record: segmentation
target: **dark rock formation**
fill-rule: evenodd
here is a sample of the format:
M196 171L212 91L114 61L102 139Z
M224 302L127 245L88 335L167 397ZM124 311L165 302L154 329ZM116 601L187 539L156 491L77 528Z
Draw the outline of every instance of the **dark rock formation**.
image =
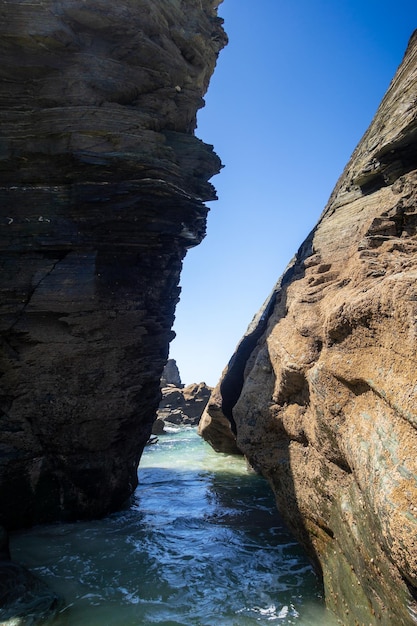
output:
M417 342L417 32L412 37L404 59L372 123L344 171L316 228L307 238L238 347L210 401L199 430L216 447L235 444L270 481L281 513L323 572L326 601L346 625L415 625L417 613L417 387L416 382Z
M169 359L166 364L163 371L161 378L160 384L162 388L172 385L179 388L183 387L178 367L176 361L173 359Z
M44 626L55 623L58 615L63 606L63 600L56 595L46 584L21 565L10 561L0 561L0 618L2 626L14 626L18 624L30 626Z
M54 622L58 613L63 607L63 600L56 595L49 587L24 567L11 561L10 557L8 536L6 531L0 526L0 623L4 626L15 626L19 624L27 626L45 626Z
M212 148L195 138L196 116L225 37L216 9L220 0L127 0L122 3L45 0L31 3L12 0L0 6L1 109L0 150L0 372L1 448L0 471L0 522L9 528L53 520L99 516L119 506L135 489L137 463L149 435L160 397L159 380L167 358L182 260L188 248L199 243L205 234L206 201L216 196L209 180L221 165Z

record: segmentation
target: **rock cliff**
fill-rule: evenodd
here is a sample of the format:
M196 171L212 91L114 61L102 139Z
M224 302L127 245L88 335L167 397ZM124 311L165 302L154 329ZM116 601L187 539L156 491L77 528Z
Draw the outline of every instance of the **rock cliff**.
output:
M195 138L196 116L220 51L227 41L216 9L221 0L126 0L122 2L64 0L12 1L0 5L1 110L0 149L0 411L0 523L9 528L49 521L102 515L122 504L136 486L136 468L160 399L159 381L167 357L182 261L188 248L198 244L204 236L207 209L203 203L216 197L209 180L222 166L212 147Z
M344 171L315 229L306 239L237 348L211 398L199 431L217 449L237 448L268 478L276 495L278 507L323 574L326 601L346 625L405 625L417 622L417 384L417 32L412 37L402 63L374 119Z

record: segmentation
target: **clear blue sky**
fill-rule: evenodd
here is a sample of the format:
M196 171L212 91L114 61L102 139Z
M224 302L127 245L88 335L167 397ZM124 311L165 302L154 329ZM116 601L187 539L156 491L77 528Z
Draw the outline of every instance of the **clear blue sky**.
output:
M182 291L174 327L178 337L171 343L170 357L176 359L184 384L203 381L214 386L251 320L269 294L287 264L318 219L338 178L355 147L368 126L403 56L410 36L417 27L417 0L225 0L218 8L231 42L221 53L206 99L206 106L198 115L197 136L213 146L226 167L212 181L218 191L219 201L211 203L206 239L186 255L181 281Z

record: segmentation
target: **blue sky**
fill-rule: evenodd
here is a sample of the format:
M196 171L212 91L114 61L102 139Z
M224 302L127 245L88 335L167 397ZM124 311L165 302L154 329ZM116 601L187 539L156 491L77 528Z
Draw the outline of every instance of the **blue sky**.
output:
M213 146L226 167L212 180L220 199L210 204L206 239L186 255L181 281L182 292L174 327L177 336L171 344L170 357L176 359L184 384L203 381L214 386L248 325L301 243L316 223L347 161L372 119L404 54L409 38L417 25L417 2L405 0L296 0L225 0L218 8L231 42L221 53L206 99L206 107L199 112L196 135Z

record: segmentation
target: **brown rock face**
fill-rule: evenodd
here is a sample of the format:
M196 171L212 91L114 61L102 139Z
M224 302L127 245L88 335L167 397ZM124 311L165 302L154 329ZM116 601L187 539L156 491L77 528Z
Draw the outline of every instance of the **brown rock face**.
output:
M212 389L203 382L199 383L193 383L184 387L178 387L174 385L170 385L162 388L162 398L157 413L157 420L154 425L153 433L158 434L157 429L161 427L158 421L168 422L172 424L179 424L192 426L196 426L199 422L210 396Z
M120 505L135 489L137 464L150 431L160 396L159 382L168 352L182 260L188 248L199 243L205 234L206 200L216 197L209 180L221 166L211 147L194 138L196 118L220 49L227 42L216 11L218 0L127 0L121 3L44 0L30 3L12 0L0 6L1 109L0 150L0 386L0 523L10 528L52 520L98 516Z
M412 38L404 59L370 127L346 167L316 228L304 243L234 354L211 400L200 429L206 439L234 441L237 446L269 480L275 492L280 511L322 569L327 603L341 617L343 624L402 625L415 623L417 590L417 287L417 33ZM219 416L226 426L219 435Z

